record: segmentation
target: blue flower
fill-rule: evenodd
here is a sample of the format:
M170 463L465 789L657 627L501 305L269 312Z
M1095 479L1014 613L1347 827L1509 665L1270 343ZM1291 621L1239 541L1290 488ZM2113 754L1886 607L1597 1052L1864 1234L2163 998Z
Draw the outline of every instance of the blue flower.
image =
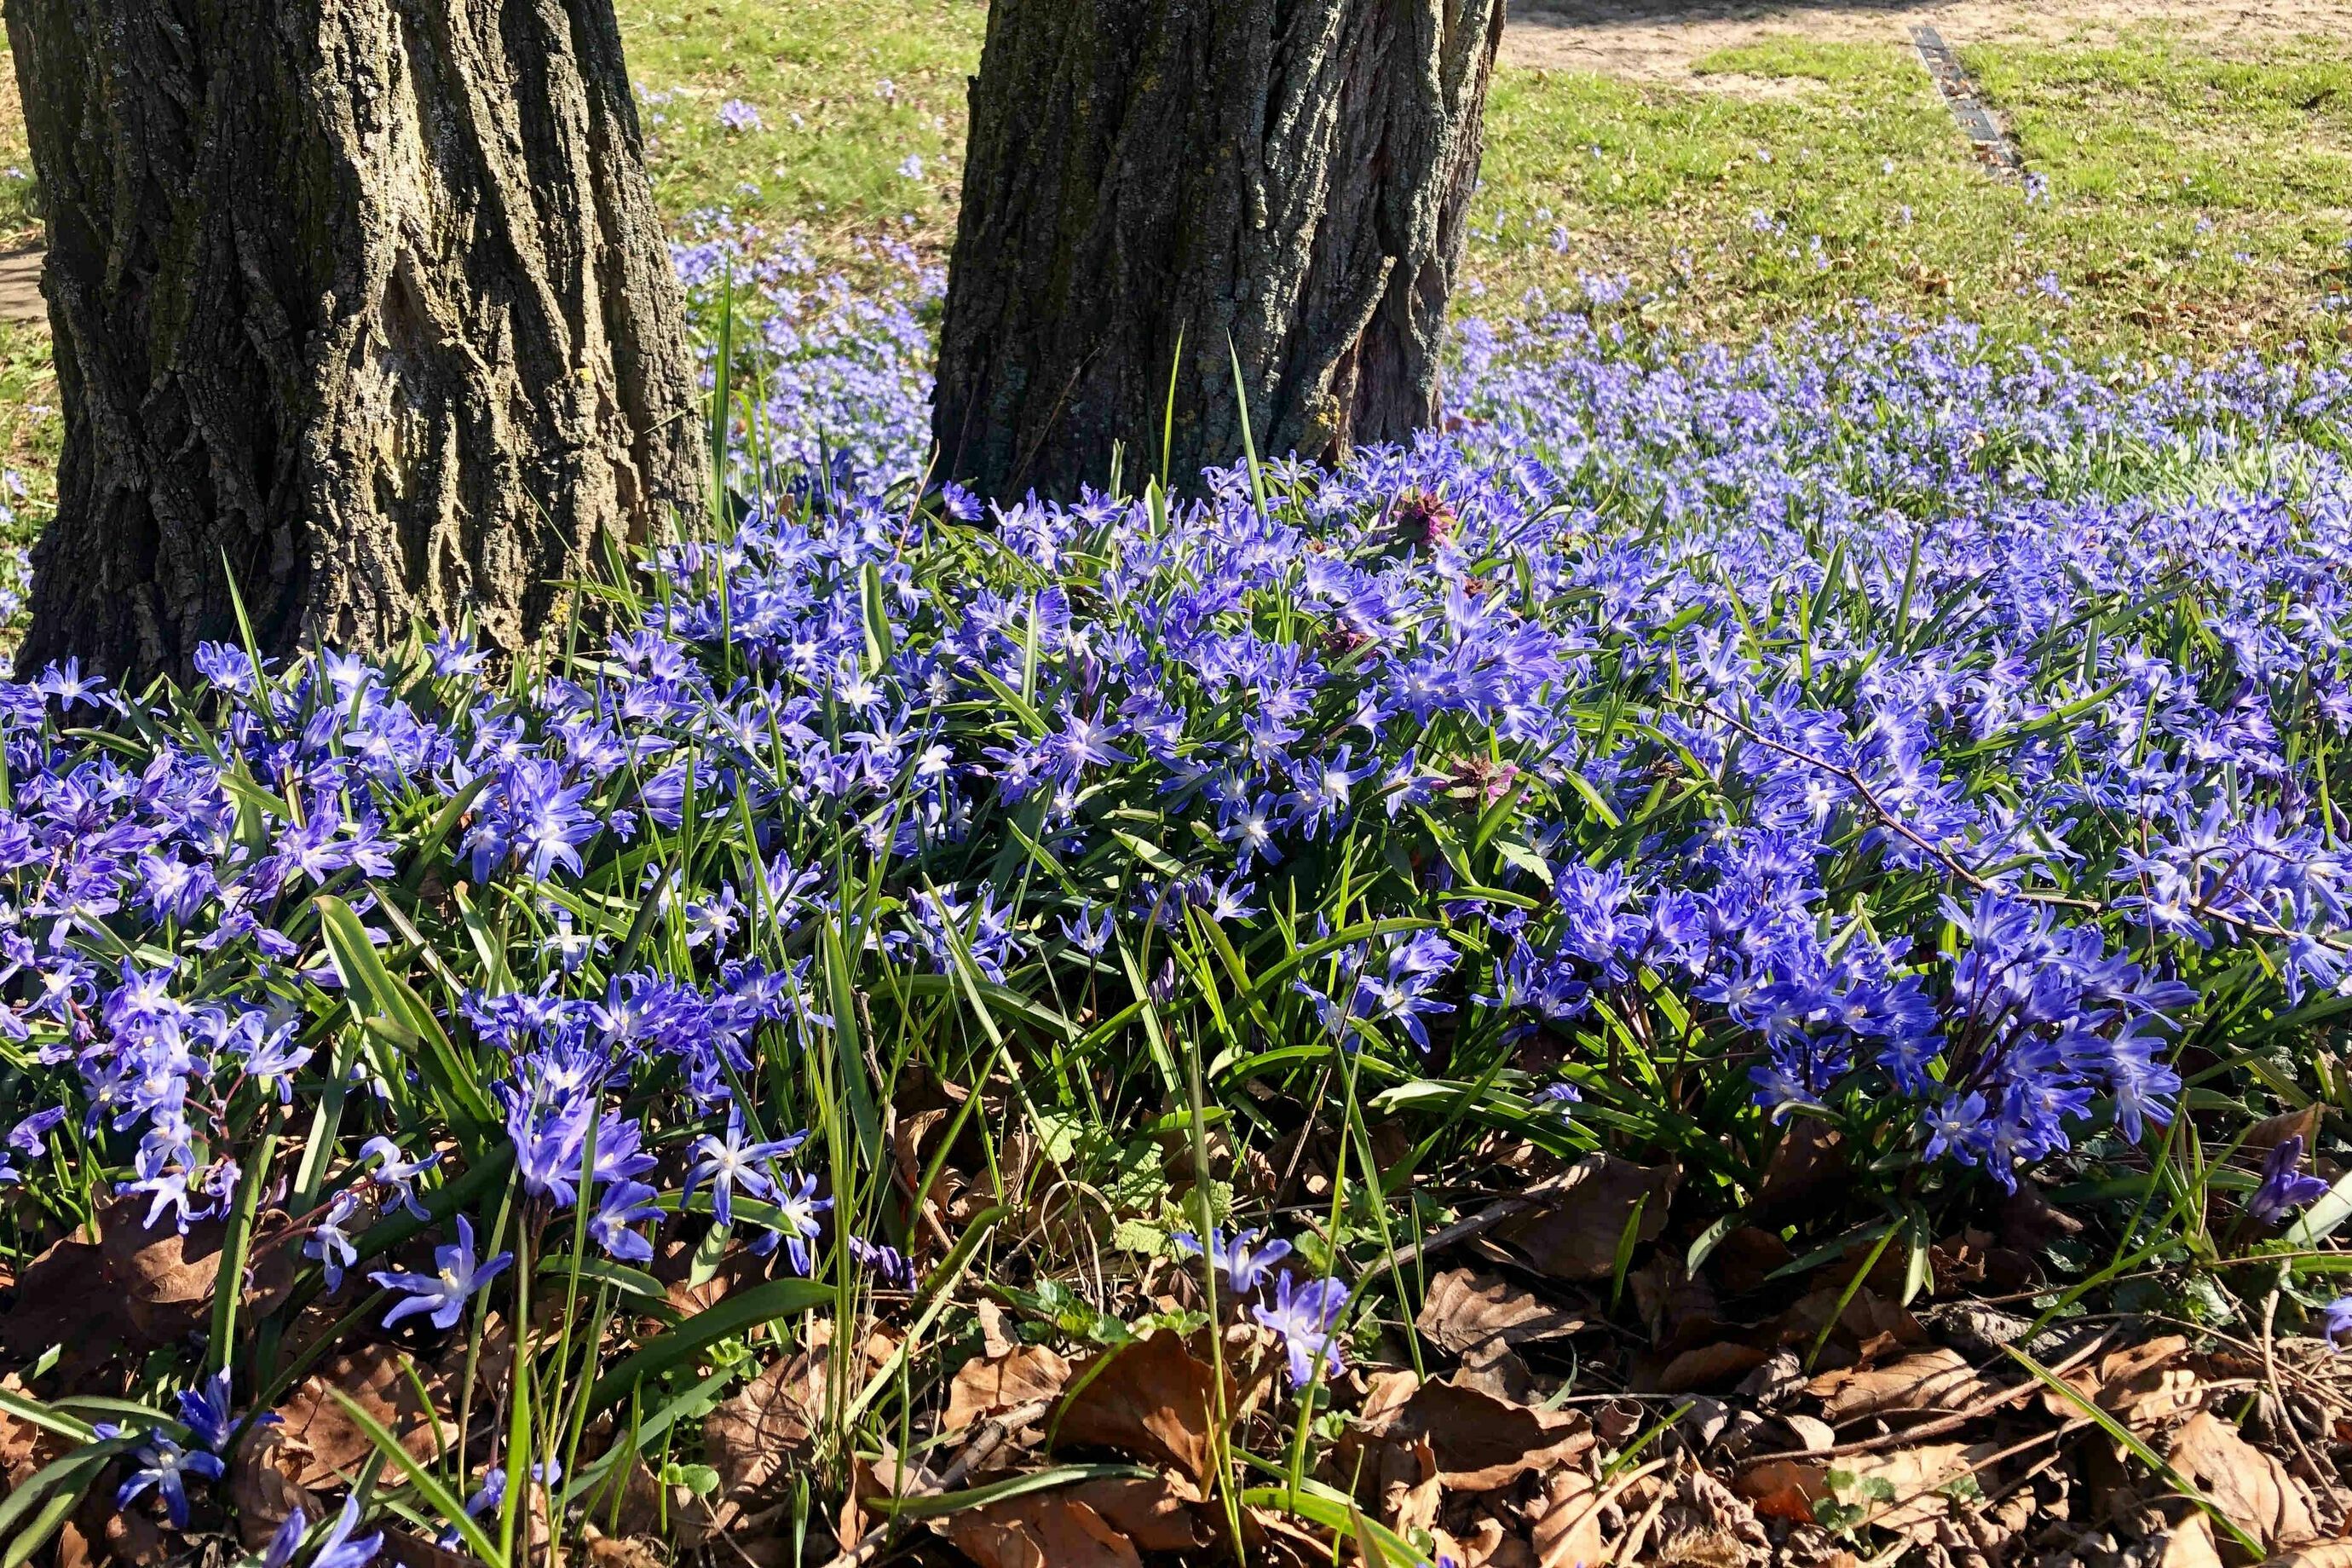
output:
M437 1152L411 1163L389 1138L376 1135L365 1141L359 1151L362 1166L375 1161L375 1169L367 1172L367 1180L391 1192L400 1205L420 1221L431 1218L415 1196L412 1184L416 1177L436 1167L441 1159Z
M313 1223L302 1247L305 1256L320 1260L329 1291L339 1289L346 1268L357 1260L356 1245L345 1227L362 1207L356 1194L348 1190L337 1194L330 1202L324 1214Z
M2283 1222L2288 1215L2328 1193L2329 1183L2319 1177L2300 1173L2305 1142L2300 1133L2283 1138L2266 1153L2258 1187L2245 1204L2245 1213L2259 1223L2274 1226Z
M182 1391L176 1395L182 1420L203 1447L216 1454L225 1453L236 1421L231 1404L231 1373L223 1367L195 1388ZM254 1418L257 1425L273 1425L281 1419L274 1414L263 1414Z
M379 1555L384 1539L381 1531L362 1536L354 1535L361 1521L359 1499L349 1495L340 1514L321 1541L310 1568L363 1568Z
M299 1505L290 1508L286 1518L268 1542L262 1558L262 1568L289 1568L309 1528L308 1516Z
M1345 1282L1328 1277L1302 1283L1287 1269L1276 1279L1276 1300L1271 1306L1261 1304L1252 1309L1257 1321L1282 1339L1287 1358L1289 1377L1293 1387L1306 1387L1317 1375L1318 1360L1328 1374L1337 1376L1343 1364L1335 1330L1350 1297Z
M646 1222L659 1223L665 1212L656 1202L657 1189L640 1182L623 1180L606 1188L600 1205L588 1225L591 1237L608 1256L624 1262L650 1262L655 1255L651 1240L630 1227Z
M474 1233L467 1216L457 1215L457 1241L436 1248L436 1274L427 1277L398 1270L374 1270L369 1278L381 1288L407 1294L407 1300L394 1304L382 1321L387 1329L405 1318L424 1314L438 1331L454 1328L467 1300L481 1289L513 1261L512 1252L502 1252L477 1265Z
M1213 1266L1226 1273L1230 1289L1241 1296L1255 1290L1274 1265L1293 1253L1290 1242L1277 1238L1259 1247L1254 1244L1265 1232L1261 1228L1244 1229L1228 1240L1220 1229L1212 1228L1205 1252ZM1198 1236L1192 1233L1177 1233L1170 1238L1178 1250L1192 1256L1201 1256L1204 1250Z
M224 1472L224 1463L215 1453L185 1449L158 1430L152 1430L145 1444L131 1456L137 1468L117 1490L115 1506L122 1508L151 1489L163 1499L169 1518L174 1528L185 1528L189 1521L189 1503L185 1489L185 1478L192 1475L207 1479L218 1479Z
M2339 1348L2352 1332L2352 1295L2346 1295L2325 1304L2322 1310L2322 1336Z
M882 1282L903 1289L912 1289L916 1279L911 1262L897 1247L870 1242L854 1234L845 1234L843 1239L853 1258Z
M813 1272L814 1260L806 1242L819 1234L818 1214L832 1207L832 1200L815 1198L815 1177L803 1173L797 1178L784 1177L776 1184L772 1200L779 1212L773 1226L775 1234L782 1237L794 1271L805 1278Z
M794 1134L782 1139L744 1142L741 1108L730 1104L725 1136L699 1135L689 1151L696 1162L689 1171L681 1194L681 1201L707 1182L711 1184L713 1213L721 1226L732 1223L732 1195L738 1185L756 1197L772 1197L774 1184L767 1163L788 1156L805 1141L806 1133Z

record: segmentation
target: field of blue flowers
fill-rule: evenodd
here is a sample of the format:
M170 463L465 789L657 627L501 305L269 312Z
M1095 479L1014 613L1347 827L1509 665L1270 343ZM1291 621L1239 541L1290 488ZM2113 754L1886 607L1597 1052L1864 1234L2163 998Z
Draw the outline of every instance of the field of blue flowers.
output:
M1142 437L1102 493L1063 507L924 489L928 342L940 279L900 256L891 286L853 290L778 240L723 225L678 252L689 289L730 323L713 383L725 527L613 560L544 658L499 671L462 628L427 628L386 659L205 649L195 689L126 694L67 665L0 691L0 1125L5 1125L0 1562L443 1563L959 1561L997 1563L1798 1562L1907 1547L1988 1563L2168 1530L2246 1559L2336 1533L2349 1503L2331 1364L2346 1077L2352 718L2352 376L2321 364L2095 369L1895 321L1723 351L1632 329L1600 280L1571 306L1463 326L1444 429L1328 472L1263 453L1171 494ZM2185 1331L2117 1339L2118 1313ZM1718 1556L1655 1556L1712 1531Z

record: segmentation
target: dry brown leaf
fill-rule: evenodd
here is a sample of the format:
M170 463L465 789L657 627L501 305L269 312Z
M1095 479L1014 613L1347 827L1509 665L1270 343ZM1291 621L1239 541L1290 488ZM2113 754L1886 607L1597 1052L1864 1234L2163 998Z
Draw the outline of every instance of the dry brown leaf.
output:
M1787 1426L1793 1436L1795 1447L1810 1452L1822 1451L1836 1446L1836 1433L1826 1421L1796 1413L1781 1413L1777 1418Z
M474 1558L446 1549L433 1542L404 1530L393 1529L383 1531L383 1551L384 1557L403 1568L474 1568Z
M257 1424L250 1426L232 1455L226 1479L240 1534L247 1550L259 1551L267 1547L274 1532L294 1509L300 1508L308 1519L320 1518L324 1510L316 1496L295 1479L310 1465L309 1448L288 1437L278 1424Z
M1458 1268L1441 1273L1433 1282L1415 1327L1447 1352L1468 1357L1495 1345L1515 1345L1572 1334L1585 1325L1580 1315L1541 1302L1534 1294L1500 1279Z
M667 1305L687 1317L709 1310L736 1292L763 1281L770 1265L740 1245L730 1245L722 1255L710 1277L696 1283L691 1276L699 1246L680 1237L667 1242L649 1270L665 1282Z
M1823 1374L1808 1384L1807 1392L1822 1401L1824 1417L1834 1425L1885 1412L1962 1408L1981 1396L1986 1389L1967 1360L1952 1350L1939 1347L1911 1354L1885 1366L1843 1370Z
M2193 1510L2170 1528L2157 1568L2223 1568L2210 1521L2202 1512Z
M1051 1426L1055 1444L1098 1444L1148 1460L1174 1465L1196 1483L1208 1472L1213 1410L1217 1409L1215 1372L1192 1355L1179 1334L1163 1328L1147 1340L1103 1352L1072 1373L1071 1388ZM1229 1387L1223 1405L1230 1410L1234 1403Z
M1736 1495L1750 1503L1759 1514L1810 1525L1815 1521L1814 1504L1832 1496L1827 1479L1828 1465L1814 1461L1774 1460L1748 1468L1738 1474L1733 1485Z
M102 1525L103 1551L112 1568L162 1568L177 1555L173 1543L166 1542L162 1528L142 1511L120 1510L110 1513Z
M1217 1538L1214 1517L1197 1488L1177 1475L1165 1473L1150 1479L1106 1479L1083 1483L1061 1494L1087 1506L1141 1552L1192 1552L1213 1544Z
M1472 1387L1512 1403L1531 1403L1533 1396L1533 1373L1517 1352L1498 1342L1492 1342L1465 1358L1450 1380L1465 1387Z
M976 1313L982 1334L982 1355L991 1358L1002 1357L1010 1353L1019 1343L1008 1327L1005 1310L992 1299L982 1297L976 1304Z
M1524 1256L1536 1270L1559 1279L1599 1279L1612 1275L1620 1244L1640 1205L1637 1241L1654 1241L1663 1231L1672 1194L1678 1180L1678 1168L1672 1163L1645 1168L1610 1155L1596 1153L1586 1157L1559 1175L1534 1185L1525 1194L1539 1206L1502 1222L1492 1234Z
M2273 1116L2257 1122L2246 1131L2240 1143L2241 1155L2254 1163L2288 1137L2300 1137L2308 1151L2315 1136L2319 1121L2319 1106L2315 1103L2299 1110Z
M2247 1444L2233 1426L2201 1410L2174 1434L2169 1458L2176 1469L2200 1487L2223 1513L2273 1552L2310 1543L2320 1535L2302 1485L2277 1459Z
M1575 1412L1539 1410L1450 1382L1423 1383L1400 1411L1391 1432L1424 1434L1432 1444L1443 1485L1455 1492L1489 1490L1507 1485L1523 1474L1546 1472L1580 1456L1594 1444L1590 1422Z
M79 1234L58 1241L25 1268L17 1279L15 1302L5 1314L0 1314L0 1351L14 1358L31 1359L59 1344L66 1350L57 1372L66 1386L80 1386L82 1373L96 1366L117 1348L138 1338L140 1348L149 1348L129 1317L124 1297L107 1283L104 1260L100 1247Z
M625 1472L614 1466L581 1501L584 1515L600 1526L608 1524L621 1537L652 1536L666 1540L673 1548L688 1549L703 1543L715 1523L709 1505L682 1484L664 1488L641 1454L637 1454Z
M1546 1487L1541 1511L1534 1518L1531 1541L1539 1568L1574 1568L1610 1562L1610 1553L1601 1531L1602 1495L1591 1479L1575 1468L1564 1468L1551 1477Z
M1365 1396L1360 1404L1355 1419L1360 1426L1375 1429L1387 1426L1396 1419L1420 1386L1421 1378L1413 1372L1399 1370L1372 1373L1367 1379Z
M1064 1493L1046 1493L1015 1499L950 1516L946 1532L951 1543L979 1568L1142 1568L1137 1549L1091 1508Z
M1063 1357L1043 1346L1016 1346L1001 1356L983 1355L966 1363L952 1378L943 1431L960 1431L977 1422L1028 1404L1057 1398L1070 1378L1070 1365Z
M1757 1205L1767 1210L1784 1209L1797 1205L1824 1183L1844 1171L1847 1162L1842 1134L1825 1123L1809 1117L1793 1118L1767 1163L1758 1192Z
M1949 1515L1953 1501L1940 1490L1968 1470L1971 1464L1999 1451L1991 1445L1929 1444L1887 1453L1854 1455L1832 1462L1827 1479L1832 1495L1842 1504L1868 1508L1867 1522L1874 1528L1910 1534L1932 1531L1937 1522ZM1893 1501L1884 1500L1875 1482L1892 1489Z
M149 1230L142 1225L143 1208L134 1194L108 1206L100 1219L103 1227L100 1252L108 1280L120 1290L132 1322L151 1340L161 1343L186 1332L207 1312L218 1268L222 1227L201 1223L184 1235L168 1224Z
M1761 1347L1726 1341L1688 1351L1674 1357L1654 1375L1655 1393L1684 1393L1736 1381L1768 1362L1771 1352Z
M2079 1235L2085 1227L2083 1220L2053 1205L2037 1186L2029 1182L2021 1184L2001 1205L2000 1239L2002 1245L2031 1254L2063 1237Z
M1841 1287L1830 1287L1810 1292L1766 1325L1765 1331L1780 1345L1809 1345L1820 1338L1822 1329L1836 1315L1831 1343L1860 1354L1927 1342L1927 1333L1911 1312L1866 1288L1855 1293L1840 1310Z
M5 1410L0 1410L0 1474L11 1488L20 1485L51 1460L61 1456L64 1448L57 1435L46 1428L20 1419ZM0 1387L21 1397L29 1394L20 1379L13 1373L0 1379Z
M1739 1296L1764 1289L1778 1270L1793 1261L1793 1252L1777 1233L1752 1226L1738 1227L1727 1236L1707 1260L1707 1267L1727 1294Z
M657 1540L641 1536L615 1537L599 1533L593 1523L586 1527L586 1551L591 1568L669 1568L668 1557Z
M1332 1554L1330 1546L1321 1535L1304 1528L1284 1513L1273 1510L1244 1507L1242 1517L1245 1560L1251 1568L1330 1568Z
M813 1450L826 1397L829 1350L815 1346L780 1359L711 1413L703 1425L706 1459L720 1479L715 1497L747 1506L764 1500L772 1485L797 1474Z
M888 1441L882 1441L874 1456L860 1455L853 1461L852 1491L860 1503L903 1501L909 1499L937 1495L943 1489L939 1476L917 1456L903 1454Z
M1754 1510L1715 1478L1702 1470L1685 1469L1675 1474L1673 1491L1656 1520L1654 1537L1658 1542L1654 1562L1696 1568L1748 1568L1769 1561L1772 1544Z
M2139 1434L2156 1432L2198 1406L2203 1398L2202 1383L2193 1369L2184 1364L2189 1342L2180 1335L2166 1335L2109 1351L2095 1364L2067 1375L2065 1382ZM2063 1419L2074 1417L2076 1408L2059 1393L2044 1390L2040 1399L2045 1411Z
M1683 1258L1673 1248L1660 1248L1643 1263L1629 1269L1625 1282L1639 1317L1650 1330L1656 1349L1667 1354L1727 1336L1729 1326L1721 1314L1719 1300L1707 1279L1689 1276Z
M1527 1540L1507 1531L1502 1522L1489 1516L1476 1520L1466 1536L1452 1537L1440 1531L1433 1532L1440 1549L1467 1568L1538 1568L1538 1561Z
M2339 1540L2312 1543L2276 1554L2264 1564L2264 1568L2352 1568L2352 1540Z
M1794 1351L1785 1348L1774 1352L1767 1360L1741 1380L1735 1392L1758 1410L1772 1410L1785 1404L1801 1393L1808 1376Z
M1425 1433L1401 1431L1366 1440L1343 1441L1338 1456L1342 1472L1355 1477L1357 1499L1366 1513L1402 1533L1428 1530L1436 1519L1443 1490L1436 1455Z
M330 1356L278 1411L288 1458L300 1461L289 1478L298 1487L316 1490L345 1486L376 1448L330 1391L341 1392L396 1437L405 1451L422 1460L434 1457L439 1444L455 1440L454 1424L423 1407L401 1352L392 1346L364 1343ZM386 1480L397 1482L404 1474L395 1466L386 1470Z

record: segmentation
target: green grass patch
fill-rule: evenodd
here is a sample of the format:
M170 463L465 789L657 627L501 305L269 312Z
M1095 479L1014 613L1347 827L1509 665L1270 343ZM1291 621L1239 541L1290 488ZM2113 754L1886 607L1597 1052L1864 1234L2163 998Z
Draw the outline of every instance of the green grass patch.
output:
M1901 47L1772 39L1701 58L1698 76L1802 81L1803 91L1767 93L1638 84L1585 74L1505 70L1496 78L1472 271L1491 296L1572 283L1579 273L1628 274L1650 320L1710 336L1741 338L1780 321L1877 308L1977 321L2002 337L2063 340L2085 353L2210 353L2343 340L2347 235L2352 227L2352 67L2315 44L2256 62L2224 59L2153 30L2105 47L1995 45L1963 51L1988 98L2011 126L2035 179L2027 186L1993 178L1977 162L1916 57Z
M657 200L673 217L719 206L770 223L804 223L825 249L837 252L853 237L885 230L929 247L943 244L952 229L964 133L966 77L976 67L986 15L982 0L623 0L618 9L630 66L640 92ZM737 112L732 126L720 114L730 101L749 107L757 122Z
M1899 53L1894 45L1821 40L1790 37L1770 38L1714 51L1692 63L1690 69L1698 76L1732 74L1780 80L1801 79L1842 86L1880 78L1887 69L1889 58Z

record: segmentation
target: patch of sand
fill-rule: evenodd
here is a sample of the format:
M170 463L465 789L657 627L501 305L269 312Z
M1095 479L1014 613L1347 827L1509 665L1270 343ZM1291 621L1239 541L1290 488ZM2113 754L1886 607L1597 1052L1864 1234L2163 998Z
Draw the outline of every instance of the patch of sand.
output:
M1833 0L1819 5L1764 0L1513 0L1503 47L1504 62L1519 67L1591 71L1637 80L1745 92L1755 79L1696 76L1690 64L1713 52L1780 36L1828 41L1908 43L1913 26L1930 24L1955 47L1993 41L2105 44L2133 27L2159 26L2224 55L2253 56L2282 42L2312 36L2352 42L2352 0Z
M47 305L40 288L43 251L37 246L0 254L0 321L45 325L47 321Z

